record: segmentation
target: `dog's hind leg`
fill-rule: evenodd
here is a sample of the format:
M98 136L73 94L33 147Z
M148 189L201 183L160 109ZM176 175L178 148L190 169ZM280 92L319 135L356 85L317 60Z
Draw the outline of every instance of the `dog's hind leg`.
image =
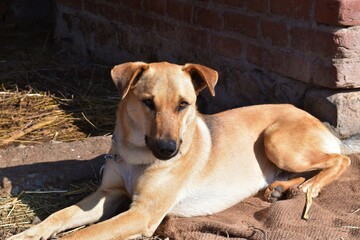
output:
M317 174L305 182L305 178L297 178L286 181L278 181L270 185L266 192L265 198L271 201L279 195L276 191L282 192L290 188L297 186L301 184L299 188L304 192L311 191L311 196L316 197L324 186L338 178L346 169L350 163L350 159L346 156L340 154L339 142L327 130L320 122L313 118L305 118L298 121L290 120L282 120L275 123L264 131L264 145L267 156L277 167L286 171L296 173L311 172L309 171L320 170Z
M320 164L319 168L323 169L316 175L308 180L304 183L299 186L304 191L302 192L307 192L311 187L311 196L316 197L323 187L330 183L339 177L346 169L350 164L350 158L344 155L338 154L327 154L324 158L324 164Z

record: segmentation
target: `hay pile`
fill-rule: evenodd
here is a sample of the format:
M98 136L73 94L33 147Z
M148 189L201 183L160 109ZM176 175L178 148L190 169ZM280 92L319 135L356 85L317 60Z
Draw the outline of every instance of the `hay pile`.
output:
M3 87L0 91L0 147L6 147L10 145L21 144L34 144L51 141L68 141L81 140L91 135L103 135L111 133L114 123L115 115L115 111L118 100L105 97L100 98L96 98L85 96L71 98L73 99L60 98L50 93L19 90L12 91L7 90Z
M119 100L117 91L110 78L110 70L112 66L101 65L92 63L66 49L60 49L58 45L53 44L52 33L52 26L20 22L22 23L0 23L0 148L21 144L35 144L50 141L70 141L83 139L89 136L107 135L113 131L116 106Z
M23 91L5 91L0 91L0 146L4 147L14 143L31 144L47 141L69 141L77 139L82 139L86 137L85 133L79 131L74 122L80 120L75 118L72 113L67 113L60 108L59 100L55 97L47 93L31 93Z

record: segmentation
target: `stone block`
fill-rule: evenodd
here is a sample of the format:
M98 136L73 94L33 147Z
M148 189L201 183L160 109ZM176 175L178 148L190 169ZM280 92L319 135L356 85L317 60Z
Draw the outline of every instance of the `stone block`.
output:
M337 31L333 34L334 40L335 45L336 44L337 48L337 52L335 56L333 56L337 59L342 58L358 58L360 53L360 26L355 26L357 27L353 27L343 28Z
M321 121L330 123L334 127L336 132L340 138L347 138L354 135L360 134L360 90L340 90L318 89L309 89L305 95L304 104L304 108L305 110L321 120Z

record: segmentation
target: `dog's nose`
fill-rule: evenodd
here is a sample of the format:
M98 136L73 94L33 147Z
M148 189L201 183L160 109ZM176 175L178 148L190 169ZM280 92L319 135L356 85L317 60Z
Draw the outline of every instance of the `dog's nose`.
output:
M171 140L157 140L156 143L158 151L158 152L163 158L167 159L171 157L176 153L177 149L177 145L175 141L170 139Z

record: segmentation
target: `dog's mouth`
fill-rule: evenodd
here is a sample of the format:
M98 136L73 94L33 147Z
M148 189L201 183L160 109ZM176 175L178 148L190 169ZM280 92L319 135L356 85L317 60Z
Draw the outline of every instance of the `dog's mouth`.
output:
M178 154L181 142L180 140L180 144L177 144L175 140L169 139L161 139L157 140L150 138L147 136L145 136L145 142L147 146L152 152L155 157L160 160L168 160L172 158Z

